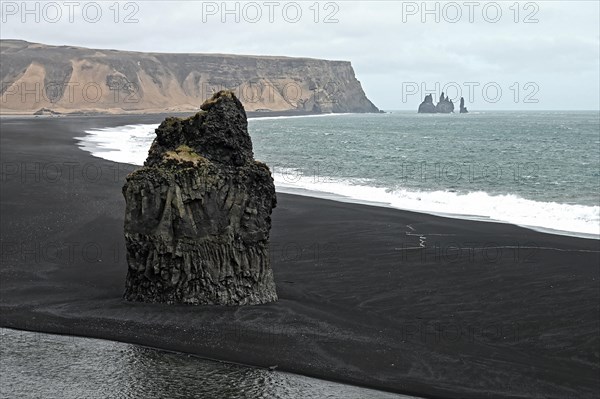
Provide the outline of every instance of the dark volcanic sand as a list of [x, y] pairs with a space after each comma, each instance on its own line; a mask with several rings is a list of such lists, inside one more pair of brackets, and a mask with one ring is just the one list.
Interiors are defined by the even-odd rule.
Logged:
[[[74, 137], [83, 135], [82, 129], [132, 123], [159, 123], [161, 116], [130, 116], [39, 118], [1, 118], [1, 236], [0, 325], [4, 327], [105, 338], [201, 355], [206, 357], [260, 366], [278, 365], [278, 369], [426, 397], [470, 398], [505, 397], [546, 398], [597, 398], [600, 391], [599, 305], [600, 301], [599, 241], [548, 235], [505, 224], [474, 222], [282, 194], [273, 216], [272, 261], [280, 300], [276, 304], [239, 308], [174, 306], [127, 303], [121, 299], [127, 267], [122, 236], [124, 203], [121, 193], [124, 176], [134, 168], [95, 158], [76, 147]], [[413, 249], [424, 239], [427, 249]]]

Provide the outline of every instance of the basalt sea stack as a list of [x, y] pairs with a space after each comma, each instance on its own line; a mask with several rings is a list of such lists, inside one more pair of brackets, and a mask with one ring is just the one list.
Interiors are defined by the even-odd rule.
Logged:
[[437, 105], [433, 105], [433, 99], [431, 94], [428, 94], [420, 105], [418, 109], [418, 113], [454, 113], [454, 105], [451, 99], [447, 96], [444, 97], [444, 93], [442, 92]]
[[221, 91], [205, 102], [197, 114], [186, 119], [168, 117], [157, 129], [155, 138], [144, 166], [128, 176], [123, 191], [126, 202], [125, 235], [129, 268], [126, 280], [125, 299], [132, 301], [197, 304], [240, 305], [260, 304], [277, 300], [275, 286], [269, 256], [270, 215], [277, 202], [273, 180], [267, 165], [254, 160], [251, 140], [247, 130], [246, 113], [240, 101], [230, 91]]

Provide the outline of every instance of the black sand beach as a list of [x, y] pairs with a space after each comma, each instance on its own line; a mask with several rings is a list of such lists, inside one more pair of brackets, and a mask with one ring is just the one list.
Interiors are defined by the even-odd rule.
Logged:
[[458, 220], [388, 209], [281, 194], [273, 215], [272, 262], [280, 301], [269, 305], [239, 308], [152, 305], [122, 301], [127, 266], [123, 236], [124, 201], [121, 192], [125, 175], [135, 168], [98, 159], [77, 148], [75, 139], [87, 128], [162, 121], [161, 115], [40, 118], [1, 118], [1, 224], [0, 327], [112, 339], [263, 367], [275, 365], [281, 370], [425, 397], [456, 398], [598, 398], [600, 393], [600, 241], [538, 233], [512, 225]]

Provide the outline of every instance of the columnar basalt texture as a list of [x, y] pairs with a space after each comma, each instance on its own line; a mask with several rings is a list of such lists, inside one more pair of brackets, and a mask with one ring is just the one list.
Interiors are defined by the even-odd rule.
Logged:
[[232, 92], [221, 91], [205, 102], [198, 113], [188, 119], [168, 118], [157, 128], [155, 138], [144, 166], [128, 176], [122, 191], [126, 200], [125, 235], [129, 268], [126, 280], [125, 299], [132, 301], [197, 304], [240, 305], [260, 304], [278, 300], [269, 257], [269, 237], [272, 209], [277, 205], [273, 180], [267, 165], [254, 160], [245, 111], [241, 103]]

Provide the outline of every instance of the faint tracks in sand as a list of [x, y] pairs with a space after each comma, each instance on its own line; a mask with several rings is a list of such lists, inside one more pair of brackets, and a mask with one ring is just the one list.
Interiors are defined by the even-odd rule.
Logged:
[[[415, 228], [410, 224], [406, 225], [406, 227], [410, 230], [405, 233], [408, 236], [414, 236], [418, 237], [419, 241], [418, 247], [406, 247], [402, 248], [402, 250], [411, 249], [419, 249], [426, 248], [427, 237], [425, 235], [418, 233], [416, 233]], [[395, 249], [399, 250], [399, 247]]]

